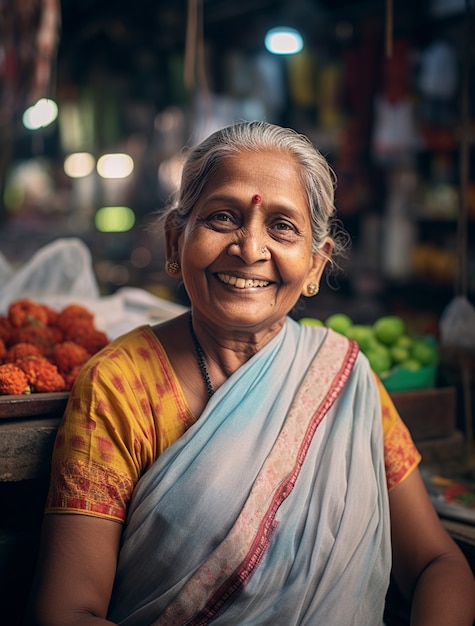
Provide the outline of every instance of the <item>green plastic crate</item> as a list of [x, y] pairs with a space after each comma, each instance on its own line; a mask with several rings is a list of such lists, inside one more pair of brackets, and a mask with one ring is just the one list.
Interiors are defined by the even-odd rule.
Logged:
[[435, 365], [421, 367], [419, 370], [412, 370], [402, 367], [395, 368], [391, 373], [381, 378], [384, 385], [389, 392], [413, 390], [426, 389], [430, 389], [435, 387], [436, 382], [437, 366]]

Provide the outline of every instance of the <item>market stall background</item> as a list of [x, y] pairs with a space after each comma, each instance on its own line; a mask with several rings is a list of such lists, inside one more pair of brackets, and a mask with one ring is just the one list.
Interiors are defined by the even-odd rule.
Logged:
[[[127, 284], [161, 291], [173, 288], [164, 273], [162, 246], [147, 228], [174, 190], [183, 148], [193, 144], [215, 128], [240, 119], [264, 118], [307, 133], [327, 156], [339, 176], [336, 197], [339, 214], [352, 238], [352, 252], [341, 276], [320, 298], [319, 305], [328, 313], [340, 308], [368, 321], [386, 310], [407, 309], [411, 301], [414, 324], [435, 328], [438, 316], [453, 295], [459, 264], [459, 242], [461, 128], [467, 31], [465, 0], [386, 1], [382, 0], [262, 0], [250, 2], [216, 0], [111, 2], [14, 1], [4, 2], [1, 27], [3, 58], [0, 102], [2, 138], [0, 220], [0, 252], [17, 265], [27, 261], [38, 248], [60, 236], [80, 236], [91, 249], [101, 290], [107, 294]], [[267, 30], [285, 24], [301, 31], [305, 48], [297, 55], [271, 55], [263, 45]], [[58, 104], [58, 118], [51, 125], [33, 130], [24, 128], [23, 113], [41, 94]], [[134, 167], [124, 178], [105, 178], [98, 173], [99, 158], [109, 153], [129, 155]], [[469, 216], [468, 291], [474, 293], [473, 226], [475, 211], [473, 174], [471, 170], [466, 203]], [[83, 176], [71, 173], [71, 155], [90, 154], [91, 170]], [[43, 40], [35, 35], [42, 24]]]
[[[98, 325], [112, 337], [136, 325], [181, 311], [187, 296], [165, 275], [163, 245], [150, 228], [175, 188], [184, 150], [216, 128], [241, 119], [263, 119], [289, 126], [308, 135], [327, 157], [337, 173], [336, 203], [339, 216], [351, 237], [352, 250], [339, 275], [330, 277], [318, 296], [296, 315], [325, 319], [336, 313], [346, 314], [357, 324], [370, 324], [385, 313], [401, 316], [409, 332], [440, 337], [440, 323], [449, 306], [460, 297], [475, 300], [475, 173], [473, 164], [474, 92], [474, 0], [138, 0], [132, 3], [124, 0], [4, 0], [0, 9], [0, 314], [5, 314], [9, 302], [27, 294], [58, 307], [79, 297], [95, 313]], [[59, 397], [8, 398], [0, 407], [3, 474], [0, 483], [0, 606], [9, 626], [18, 624], [31, 575], [46, 485], [50, 450], [66, 394]], [[400, 411], [409, 422], [426, 461], [453, 468], [473, 452], [473, 346], [444, 352], [436, 389], [400, 396]], [[65, 260], [56, 264], [62, 289], [27, 291], [22, 279], [41, 269], [39, 261], [49, 250], [62, 246], [84, 247], [91, 259], [90, 294], [76, 291]], [[272, 55], [265, 47], [266, 32], [277, 26], [291, 26], [301, 34], [304, 46], [299, 54]], [[42, 97], [57, 107], [57, 117], [49, 125], [34, 125], [34, 106]]]

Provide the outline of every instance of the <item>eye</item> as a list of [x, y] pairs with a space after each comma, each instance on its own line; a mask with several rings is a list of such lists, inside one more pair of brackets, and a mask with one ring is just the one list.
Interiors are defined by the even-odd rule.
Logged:
[[286, 222], [279, 222], [275, 224], [274, 228], [275, 228], [280, 231], [293, 230], [295, 230], [295, 228], [290, 224]]
[[284, 219], [276, 219], [270, 226], [269, 231], [272, 237], [276, 239], [289, 242], [296, 240], [299, 236], [299, 231], [297, 227], [291, 221]]
[[237, 221], [236, 216], [232, 213], [228, 211], [220, 211], [213, 213], [207, 217], [206, 222], [210, 227], [220, 231], [226, 231], [235, 229], [237, 226]]
[[226, 222], [230, 220], [231, 219], [230, 215], [229, 215], [225, 213], [215, 213], [217, 214], [212, 215], [210, 219], [213, 219], [219, 221]]

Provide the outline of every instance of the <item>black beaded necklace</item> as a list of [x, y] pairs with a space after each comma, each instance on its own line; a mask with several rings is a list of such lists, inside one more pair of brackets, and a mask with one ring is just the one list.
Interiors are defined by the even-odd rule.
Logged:
[[214, 393], [214, 391], [206, 365], [204, 354], [200, 344], [196, 336], [193, 326], [191, 312], [189, 318], [189, 322], [190, 332], [195, 349], [198, 363], [208, 394], [210, 398]]

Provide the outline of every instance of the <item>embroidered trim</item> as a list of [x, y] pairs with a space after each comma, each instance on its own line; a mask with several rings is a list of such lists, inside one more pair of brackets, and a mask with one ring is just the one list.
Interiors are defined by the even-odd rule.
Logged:
[[68, 513], [71, 509], [75, 512], [113, 519], [121, 522], [125, 520], [126, 511], [133, 485], [129, 476], [111, 469], [106, 470], [96, 463], [77, 460], [66, 460], [58, 464], [56, 473], [53, 473], [51, 479], [53, 488], [49, 491], [46, 508], [48, 513]]
[[385, 463], [388, 491], [390, 492], [406, 478], [417, 466], [421, 460], [421, 456], [416, 447], [405, 424], [400, 420], [392, 430], [389, 437], [385, 440]]

